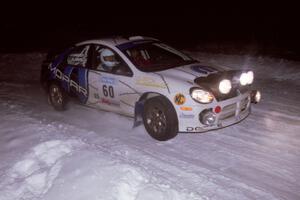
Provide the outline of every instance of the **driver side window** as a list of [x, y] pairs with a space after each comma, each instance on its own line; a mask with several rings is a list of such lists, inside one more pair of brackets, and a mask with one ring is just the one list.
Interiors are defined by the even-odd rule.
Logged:
[[93, 61], [93, 69], [96, 70], [102, 71], [115, 74], [127, 76], [132, 76], [132, 72], [125, 62], [122, 60], [118, 54], [109, 48], [104, 46], [96, 45], [94, 46]]

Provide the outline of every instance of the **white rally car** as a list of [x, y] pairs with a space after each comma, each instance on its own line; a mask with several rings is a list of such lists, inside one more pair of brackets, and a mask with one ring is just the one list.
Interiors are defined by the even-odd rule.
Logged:
[[42, 66], [41, 79], [42, 84], [48, 93], [49, 101], [56, 110], [64, 110], [69, 97], [75, 97], [81, 104], [134, 117], [134, 126], [143, 123], [149, 134], [157, 140], [167, 140], [176, 136], [178, 132], [202, 132], [227, 126], [238, 122], [249, 116], [251, 103], [257, 103], [260, 99], [260, 92], [250, 89], [254, 76], [252, 71], [225, 70], [221, 68], [204, 65], [183, 53], [153, 38], [136, 36], [128, 38], [121, 37], [87, 41], [74, 45], [63, 52], [47, 59]]

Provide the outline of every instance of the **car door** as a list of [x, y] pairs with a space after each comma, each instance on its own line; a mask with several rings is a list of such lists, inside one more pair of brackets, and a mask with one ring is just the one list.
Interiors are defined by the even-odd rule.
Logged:
[[60, 78], [63, 89], [68, 92], [69, 95], [74, 96], [79, 99], [80, 103], [86, 103], [88, 98], [88, 78], [87, 80], [88, 74], [88, 70], [87, 66], [91, 64], [90, 63], [89, 59], [90, 59], [89, 53], [90, 55], [90, 49], [91, 45], [84, 45], [80, 46], [75, 47], [66, 55], [64, 60], [60, 66], [58, 66], [58, 70], [62, 73]]
[[[89, 99], [88, 104], [91, 106], [97, 107], [104, 110], [111, 111], [128, 115], [132, 116], [134, 109], [134, 103], [129, 101], [124, 101], [125, 94], [126, 94], [134, 91], [127, 86], [131, 85], [133, 73], [128, 66], [115, 51], [108, 47], [103, 45], [93, 45], [92, 62], [92, 66], [89, 72]], [[102, 55], [106, 55], [110, 59], [106, 60]], [[110, 62], [108, 65], [107, 61]]]

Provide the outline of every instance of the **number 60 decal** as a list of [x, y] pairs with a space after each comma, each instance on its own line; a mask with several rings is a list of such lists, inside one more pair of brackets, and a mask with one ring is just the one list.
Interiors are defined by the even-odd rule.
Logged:
[[103, 92], [104, 96], [108, 97], [108, 96], [112, 98], [114, 98], [114, 90], [112, 86], [103, 85]]

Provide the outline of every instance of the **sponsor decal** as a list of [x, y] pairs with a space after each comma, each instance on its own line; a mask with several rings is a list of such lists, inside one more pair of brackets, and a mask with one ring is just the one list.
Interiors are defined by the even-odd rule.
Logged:
[[69, 57], [67, 59], [67, 63], [70, 65], [81, 66], [85, 66], [85, 65], [87, 61], [87, 57], [85, 55], [81, 55], [81, 54], [76, 55], [72, 54], [74, 55], [69, 55]]
[[67, 63], [70, 65], [81, 66], [85, 66], [87, 61], [87, 56], [89, 48], [89, 46], [87, 46], [79, 53], [74, 53], [69, 55], [67, 59]]
[[102, 104], [106, 104], [111, 106], [115, 106], [119, 107], [120, 105], [120, 103], [116, 101], [110, 99], [102, 98], [101, 98], [99, 102]]
[[85, 88], [81, 86], [76, 82], [72, 80], [66, 75], [63, 72], [56, 68], [51, 68], [51, 66], [49, 66], [50, 71], [54, 74], [55, 78], [56, 78], [68, 84], [71, 90], [71, 88], [73, 88], [79, 93], [84, 95], [86, 97], [88, 96], [88, 92]]
[[190, 114], [180, 113], [179, 117], [182, 118], [186, 118], [190, 119], [195, 117], [195, 115], [194, 114]]
[[185, 96], [183, 94], [179, 93], [175, 95], [174, 100], [175, 104], [180, 105], [184, 104], [186, 100]]
[[192, 107], [181, 106], [180, 109], [180, 110], [185, 111], [192, 111], [193, 110]]
[[147, 77], [143, 77], [139, 79], [136, 82], [137, 85], [147, 86], [150, 87], [165, 88], [166, 88], [166, 85], [163, 83], [156, 82], [154, 79]]
[[106, 84], [115, 85], [116, 81], [115, 78], [109, 77], [101, 77], [101, 82]]

